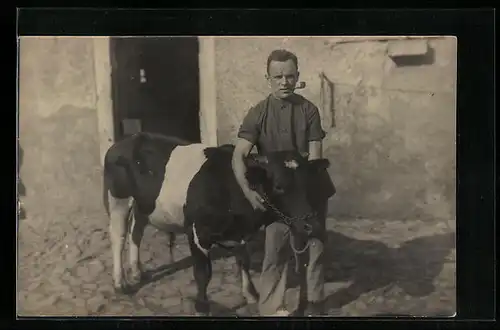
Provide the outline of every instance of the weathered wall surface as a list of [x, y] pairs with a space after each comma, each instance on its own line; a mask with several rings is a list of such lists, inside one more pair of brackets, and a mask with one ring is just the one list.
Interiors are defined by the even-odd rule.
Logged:
[[24, 158], [20, 168], [20, 174], [26, 188], [25, 206], [28, 218], [34, 221], [38, 218], [45, 219], [44, 223], [48, 226], [54, 221], [68, 221], [70, 216], [79, 216], [82, 222], [93, 211], [103, 212], [99, 191], [101, 186], [97, 122], [92, 40], [88, 38], [30, 38], [21, 38], [20, 50], [19, 140], [24, 152]]
[[[266, 57], [271, 50], [280, 47], [288, 48], [298, 54], [301, 77], [308, 85], [301, 93], [321, 108], [319, 72], [323, 72], [334, 83], [334, 127], [324, 127], [328, 132], [324, 149], [332, 164], [330, 173], [338, 189], [337, 195], [331, 200], [330, 213], [338, 217], [360, 217], [400, 219], [455, 218], [455, 107], [456, 41], [452, 39], [433, 39], [428, 42], [433, 50], [433, 62], [416, 66], [397, 67], [387, 55], [387, 42], [339, 43], [337, 38], [217, 38], [215, 42], [218, 143], [232, 142], [246, 110], [268, 94], [267, 85], [264, 78]], [[100, 192], [100, 174], [92, 42], [91, 38], [22, 38], [20, 48], [20, 144], [25, 152], [20, 174], [26, 187], [25, 206], [29, 217], [64, 217], [76, 211], [101, 210]]]
[[319, 74], [323, 72], [328, 79], [333, 82], [334, 96], [333, 109], [334, 127], [323, 127], [328, 133], [324, 148], [325, 155], [332, 161], [330, 172], [339, 192], [331, 201], [330, 214], [339, 217], [365, 217], [385, 219], [404, 219], [455, 218], [455, 92], [456, 70], [456, 40], [451, 38], [429, 39], [431, 51], [425, 64], [398, 67], [387, 54], [388, 42], [370, 41], [344, 43], [338, 38], [220, 38], [216, 39], [218, 143], [233, 142], [240, 123], [249, 108], [268, 94], [267, 85], [264, 78], [266, 58], [270, 51], [276, 48], [285, 48], [297, 53], [302, 80], [307, 82], [307, 88], [299, 92], [321, 107]]

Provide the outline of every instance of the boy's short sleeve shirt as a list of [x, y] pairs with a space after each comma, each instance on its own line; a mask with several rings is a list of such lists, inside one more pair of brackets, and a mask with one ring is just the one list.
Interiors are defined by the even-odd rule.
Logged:
[[326, 135], [321, 126], [321, 121], [318, 108], [311, 102], [298, 94], [294, 94], [286, 100], [278, 99], [271, 95], [257, 104], [248, 111], [238, 132], [238, 137], [245, 139], [257, 146], [258, 151], [261, 153], [276, 151], [296, 149], [301, 152], [309, 152], [309, 141], [321, 141]]

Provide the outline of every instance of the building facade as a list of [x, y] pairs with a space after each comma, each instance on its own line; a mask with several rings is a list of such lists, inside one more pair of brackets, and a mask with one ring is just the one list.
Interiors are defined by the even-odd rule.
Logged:
[[[175, 58], [186, 58], [177, 45], [165, 50], [150, 45], [141, 54], [150, 54], [118, 60], [111, 38], [91, 38], [27, 37], [20, 40], [19, 91], [19, 140], [24, 152], [20, 173], [26, 188], [25, 205], [28, 216], [40, 217], [61, 216], [89, 208], [100, 209], [101, 165], [104, 152], [123, 130], [125, 122], [138, 121], [138, 130], [147, 130], [146, 119], [117, 112], [115, 104], [148, 104], [143, 111], [168, 112], [163, 125], [159, 120], [156, 126], [198, 125], [200, 140], [211, 145], [233, 142], [242, 119], [250, 107], [266, 96], [268, 92], [265, 76], [267, 55], [275, 48], [285, 48], [296, 53], [299, 59], [300, 80], [306, 82], [306, 87], [298, 91], [319, 107], [327, 137], [324, 142], [324, 153], [331, 161], [330, 173], [338, 191], [330, 203], [330, 215], [339, 219], [358, 217], [385, 219], [455, 219], [455, 201], [456, 39], [447, 37], [419, 38], [410, 41], [405, 38], [263, 37], [199, 37], [197, 46], [190, 48], [189, 52], [197, 52], [197, 70], [184, 71]], [[196, 123], [184, 115], [183, 124], [174, 125], [175, 111], [186, 113], [177, 95], [197, 99], [199, 115]], [[130, 81], [127, 91], [137, 90], [141, 101], [132, 102], [126, 98], [131, 92], [116, 94], [117, 86], [124, 86], [122, 81]], [[155, 70], [155, 61], [172, 63], [170, 67]], [[196, 91], [178, 86], [191, 85], [198, 84]], [[117, 83], [116, 76], [130, 77]], [[182, 85], [182, 81], [189, 78], [192, 83]]]

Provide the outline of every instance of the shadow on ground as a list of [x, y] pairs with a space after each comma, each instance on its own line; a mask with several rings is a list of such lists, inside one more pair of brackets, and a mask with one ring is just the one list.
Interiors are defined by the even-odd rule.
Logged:
[[[192, 260], [190, 256], [153, 269], [147, 269], [147, 264], [140, 283], [137, 283], [128, 287], [126, 291], [127, 294], [133, 294], [137, 293], [140, 289], [147, 285], [158, 281], [164, 278], [164, 277], [172, 275], [182, 270], [189, 269], [192, 265]], [[213, 261], [231, 257], [232, 254], [224, 250], [216, 249], [211, 250], [211, 256]]]
[[[379, 241], [365, 240], [360, 240], [329, 230], [325, 251], [325, 282], [348, 282], [353, 283], [326, 297], [326, 309], [337, 309], [359, 298], [362, 294], [394, 284], [398, 285], [404, 292], [413, 297], [421, 297], [429, 295], [435, 291], [434, 280], [441, 272], [446, 261], [446, 258], [455, 246], [455, 233], [438, 234], [416, 238], [403, 243], [399, 248], [392, 248]], [[252, 243], [252, 269], [260, 272], [263, 257], [264, 233], [261, 233], [256, 241]], [[304, 270], [299, 274], [294, 271], [294, 267], [289, 267], [289, 287], [301, 287], [299, 310], [302, 309], [305, 297], [306, 289], [302, 274]]]
[[[360, 240], [332, 231], [328, 231], [328, 239], [326, 245], [326, 257], [325, 278], [326, 282], [351, 282], [349, 286], [341, 289], [326, 297], [326, 309], [337, 309], [355, 300], [363, 294], [395, 283], [409, 295], [415, 297], [427, 296], [435, 290], [433, 282], [442, 270], [447, 257], [455, 245], [454, 233], [439, 234], [416, 238], [403, 243], [399, 248], [392, 248], [378, 241], [368, 240]], [[187, 257], [169, 265], [165, 265], [153, 270], [148, 271], [144, 280], [140, 283], [140, 287], [159, 280], [178, 271], [191, 267], [191, 259]], [[264, 233], [262, 230], [249, 245], [252, 252], [252, 270], [260, 273], [263, 257]], [[301, 301], [303, 302], [306, 289], [301, 278], [294, 270], [292, 257], [289, 278], [289, 287], [301, 287]], [[214, 315], [219, 316], [234, 315], [239, 306], [229, 309], [214, 303]], [[216, 248], [213, 252], [213, 260], [230, 257], [230, 253]], [[134, 292], [141, 288], [135, 287]]]

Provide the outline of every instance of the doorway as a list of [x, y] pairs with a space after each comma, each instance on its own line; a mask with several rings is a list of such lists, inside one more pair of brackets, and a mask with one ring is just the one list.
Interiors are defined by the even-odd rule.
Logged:
[[112, 76], [112, 92], [115, 135], [115, 142], [138, 131], [158, 133], [179, 137], [187, 141], [196, 143], [201, 141], [199, 111], [200, 106], [199, 91], [199, 49], [198, 38], [194, 37], [113, 37], [110, 41]]

